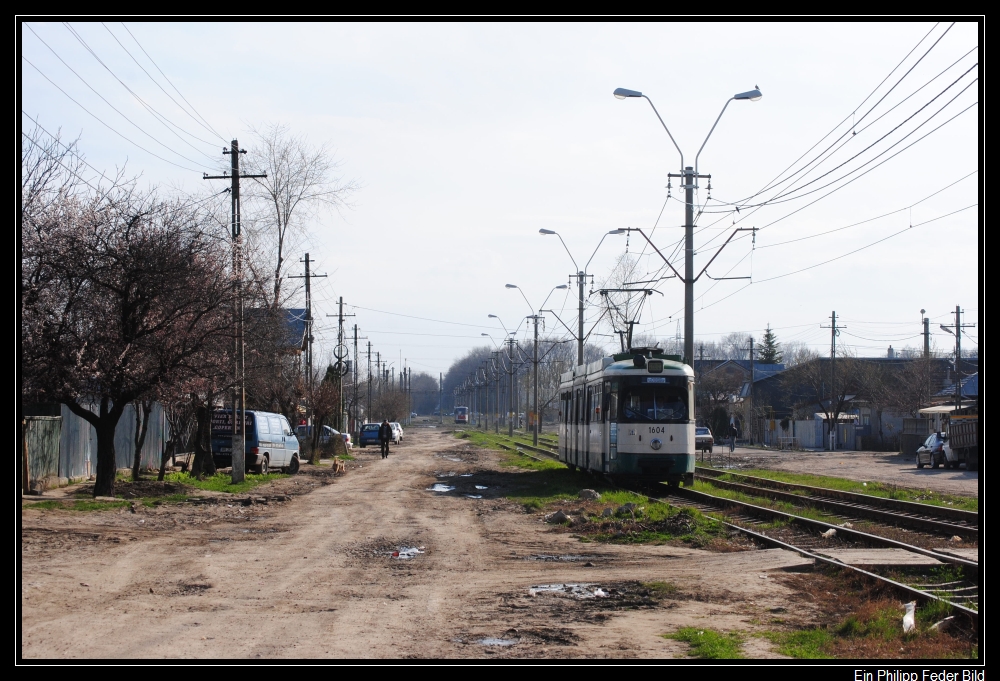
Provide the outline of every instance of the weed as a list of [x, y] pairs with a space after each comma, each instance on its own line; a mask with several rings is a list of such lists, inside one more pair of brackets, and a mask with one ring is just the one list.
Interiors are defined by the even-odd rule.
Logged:
[[739, 659], [743, 658], [741, 650], [744, 638], [739, 632], [719, 632], [709, 629], [701, 629], [694, 627], [685, 627], [672, 634], [662, 634], [664, 638], [682, 641], [690, 644], [692, 656], [703, 659]]
[[[776, 481], [832, 489], [933, 505], [947, 506], [963, 510], [978, 511], [978, 498], [946, 494], [920, 489], [901, 487], [893, 483], [884, 483], [872, 481], [862, 482], [838, 477], [791, 473], [781, 471], [753, 469], [739, 472], [743, 475], [764, 478]], [[725, 474], [721, 479], [740, 481]]]
[[678, 591], [678, 587], [672, 583], [661, 581], [653, 581], [651, 582], [643, 582], [642, 586], [649, 590], [654, 597], [662, 597], [672, 595]]
[[288, 477], [287, 474], [273, 473], [266, 475], [246, 474], [243, 482], [233, 485], [229, 474], [220, 473], [200, 480], [186, 473], [171, 473], [164, 477], [167, 481], [190, 485], [205, 490], [238, 494], [248, 491], [269, 481]]
[[792, 632], [777, 632], [769, 631], [759, 634], [764, 638], [776, 644], [778, 653], [797, 659], [831, 659], [835, 657], [829, 652], [835, 637], [825, 629], [817, 628], [811, 628]]

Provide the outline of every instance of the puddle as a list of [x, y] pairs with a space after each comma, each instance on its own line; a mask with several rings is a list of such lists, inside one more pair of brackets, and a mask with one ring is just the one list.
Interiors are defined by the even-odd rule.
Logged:
[[456, 488], [453, 486], [446, 485], [439, 483], [435, 483], [431, 488], [427, 488], [427, 491], [431, 491], [441, 493], [451, 492]]
[[483, 495], [464, 494], [465, 497], [473, 499], [481, 499]]
[[457, 474], [453, 471], [449, 471], [451, 472], [443, 473], [437, 473], [436, 476], [438, 478], [446, 478], [453, 477]]
[[592, 591], [589, 587], [593, 587], [593, 584], [548, 584], [529, 587], [529, 596], [535, 596], [539, 593], [547, 592], [562, 593], [573, 596], [579, 599], [586, 599], [598, 597], [606, 597], [608, 594], [596, 586]]
[[416, 548], [412, 547], [410, 548], [400, 548], [399, 550], [391, 552], [392, 557], [399, 559], [410, 559], [419, 554], [424, 554], [423, 547]]
[[461, 474], [460, 477], [472, 477], [473, 475], [473, 473], [464, 473], [466, 474]]
[[486, 486], [479, 485], [475, 485], [475, 488], [478, 490], [485, 490], [489, 488]]
[[572, 562], [589, 560], [593, 556], [573, 555], [568, 554], [564, 555], [533, 554], [523, 558], [526, 560], [530, 560], [547, 562], [564, 561]]
[[478, 640], [479, 645], [494, 646], [512, 646], [520, 641], [517, 639], [505, 639], [488, 637]]

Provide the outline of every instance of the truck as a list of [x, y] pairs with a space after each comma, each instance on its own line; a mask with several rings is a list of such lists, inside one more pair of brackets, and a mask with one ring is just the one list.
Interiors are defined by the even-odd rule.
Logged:
[[978, 414], [953, 414], [950, 418], [948, 435], [951, 455], [947, 464], [950, 468], [958, 468], [961, 463], [965, 463], [967, 470], [978, 470], [979, 447], [978, 436], [979, 425]]

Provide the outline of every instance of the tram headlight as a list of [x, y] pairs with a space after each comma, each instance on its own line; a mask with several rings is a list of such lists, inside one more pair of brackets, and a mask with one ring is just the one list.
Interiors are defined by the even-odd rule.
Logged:
[[652, 449], [657, 450], [661, 448], [662, 444], [661, 440], [659, 438], [655, 438], [650, 441], [650, 445]]

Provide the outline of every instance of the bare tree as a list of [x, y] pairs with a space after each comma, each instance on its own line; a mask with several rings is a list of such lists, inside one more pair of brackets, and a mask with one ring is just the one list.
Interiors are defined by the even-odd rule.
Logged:
[[272, 291], [267, 295], [271, 307], [282, 305], [282, 290], [288, 253], [305, 231], [307, 219], [321, 207], [330, 207], [338, 211], [349, 206], [351, 197], [359, 188], [358, 183], [337, 174], [343, 163], [327, 145], [311, 146], [304, 137], [291, 134], [287, 126], [276, 124], [267, 124], [251, 130], [253, 137], [243, 162], [248, 174], [266, 174], [267, 178], [258, 178], [246, 185], [247, 228], [251, 251], [257, 241], [257, 253], [270, 258]]

